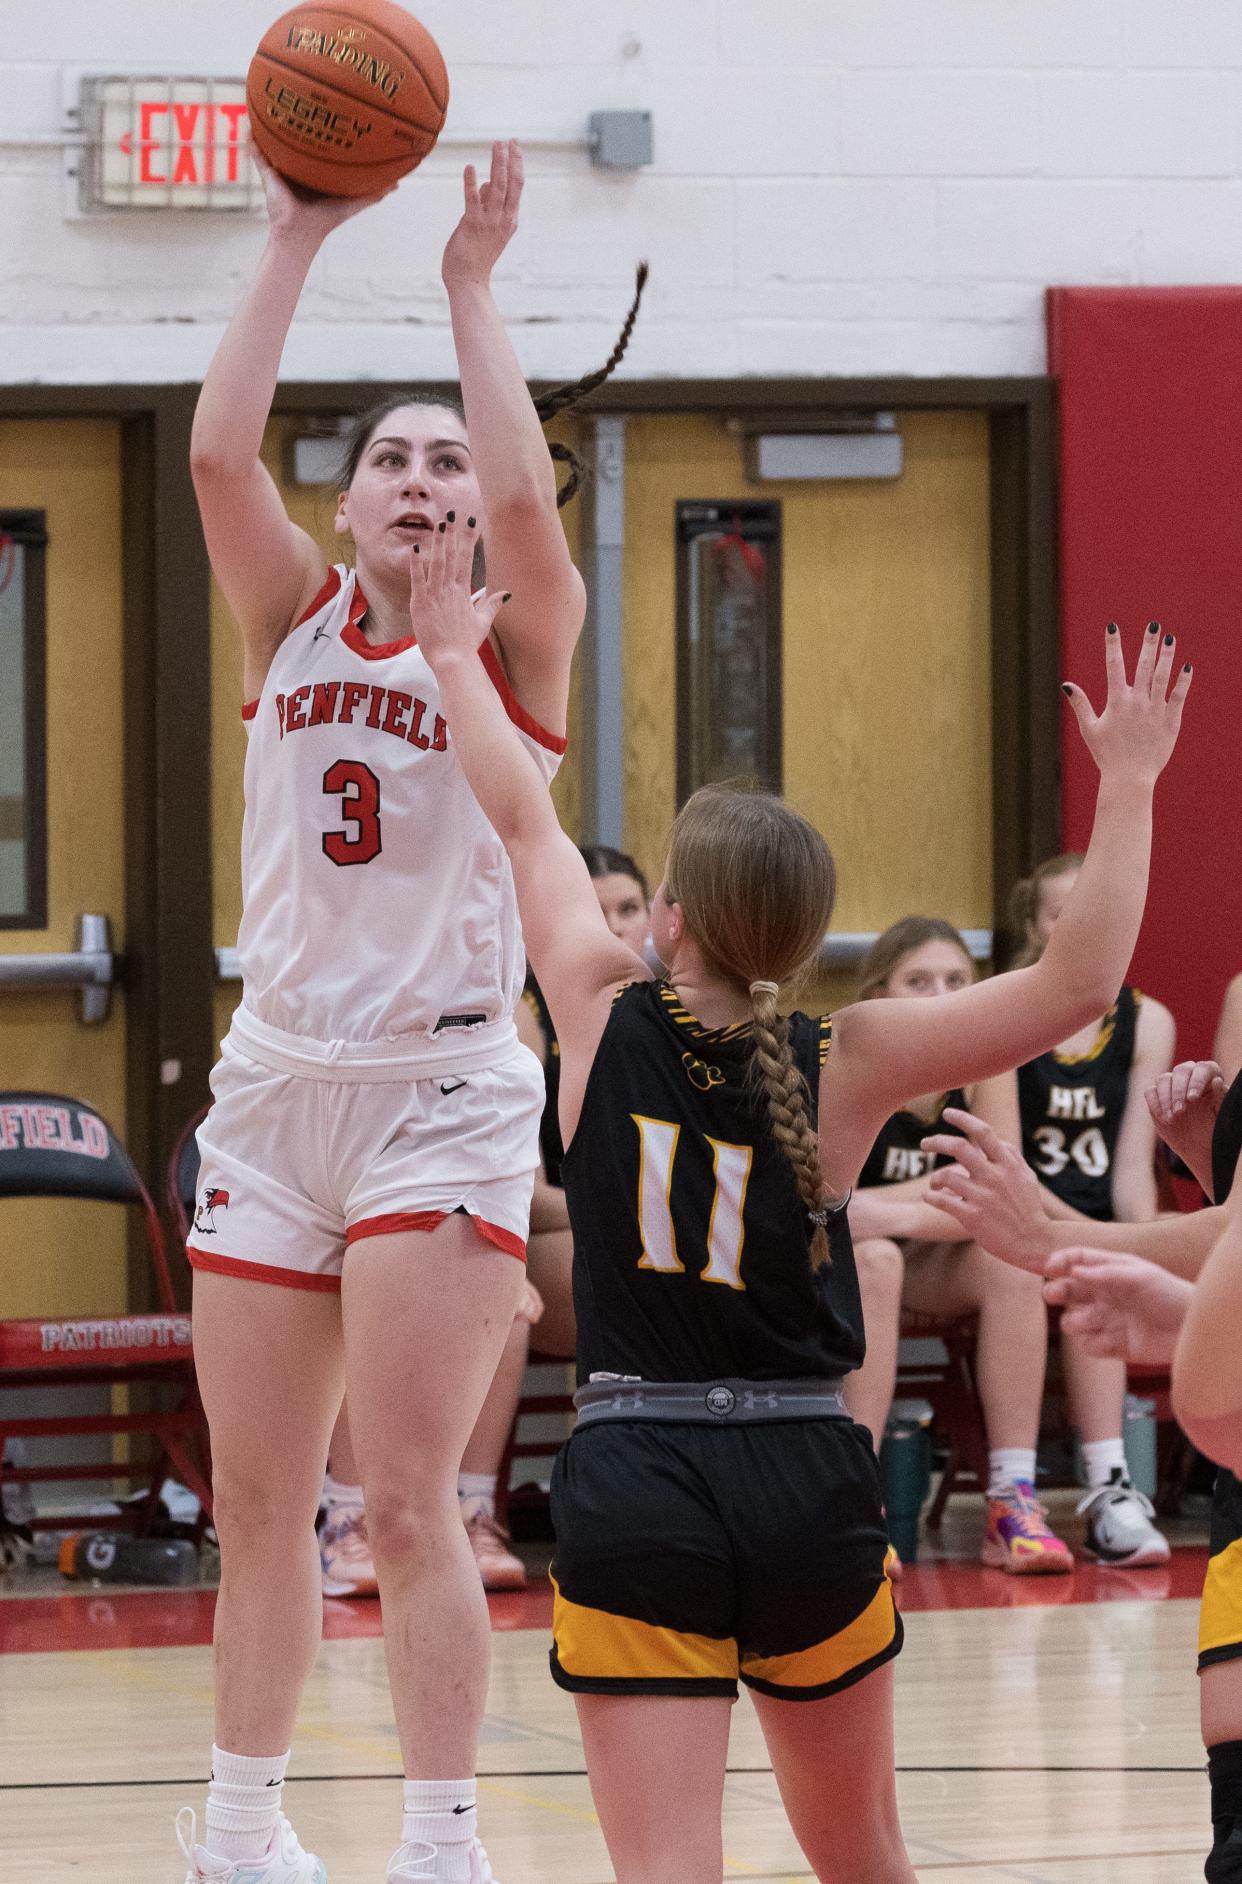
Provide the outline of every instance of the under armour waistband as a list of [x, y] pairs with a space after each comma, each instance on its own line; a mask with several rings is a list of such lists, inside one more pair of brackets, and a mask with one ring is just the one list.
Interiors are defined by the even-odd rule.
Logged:
[[579, 1426], [603, 1420], [639, 1420], [720, 1425], [758, 1422], [851, 1417], [841, 1393], [842, 1380], [824, 1379], [757, 1381], [729, 1378], [710, 1382], [669, 1383], [624, 1379], [593, 1379], [574, 1393]]
[[271, 1070], [334, 1083], [383, 1083], [475, 1072], [502, 1065], [519, 1045], [513, 1017], [462, 1028], [446, 1027], [441, 1037], [327, 1042], [286, 1032], [265, 1022], [243, 1005], [234, 1010], [230, 1031], [238, 1050]]

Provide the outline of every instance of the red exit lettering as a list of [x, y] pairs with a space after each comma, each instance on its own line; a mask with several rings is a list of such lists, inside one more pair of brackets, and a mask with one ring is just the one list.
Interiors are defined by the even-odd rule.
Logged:
[[[143, 101], [139, 107], [139, 183], [155, 185], [206, 185], [217, 181], [232, 183], [239, 181], [242, 147], [242, 132], [246, 111], [245, 103], [170, 104], [165, 101]], [[121, 138], [121, 149], [129, 155], [134, 147], [131, 133]]]

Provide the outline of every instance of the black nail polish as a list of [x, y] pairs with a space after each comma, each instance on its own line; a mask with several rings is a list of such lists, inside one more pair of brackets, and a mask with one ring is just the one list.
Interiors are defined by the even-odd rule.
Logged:
[[420, 554], [420, 545], [416, 543], [413, 546], [413, 552], [415, 555]]
[[1148, 632], [1152, 634], [1158, 634], [1160, 630], [1160, 623], [1157, 621], [1151, 621], [1148, 625]]
[[1174, 643], [1174, 637], [1170, 632], [1164, 636], [1164, 646], [1172, 646]]
[[506, 603], [511, 600], [511, 592], [503, 592], [501, 599], [502, 603]]
[[451, 510], [446, 513], [447, 522], [451, 523], [455, 521], [455, 511]]
[[1192, 664], [1188, 662], [1184, 664], [1183, 671], [1188, 674], [1192, 672]]
[[471, 516], [467, 518], [467, 526], [473, 529], [476, 525], [476, 521], [475, 517]]
[[1110, 622], [1107, 626], [1107, 631], [1109, 635], [1116, 635], [1118, 632], [1118, 627], [1116, 623]]
[[447, 525], [445, 521], [441, 521], [438, 526], [439, 533], [445, 533]]
[[1072, 685], [1069, 683], [1062, 683], [1061, 690], [1067, 697], [1071, 695], [1073, 691]]

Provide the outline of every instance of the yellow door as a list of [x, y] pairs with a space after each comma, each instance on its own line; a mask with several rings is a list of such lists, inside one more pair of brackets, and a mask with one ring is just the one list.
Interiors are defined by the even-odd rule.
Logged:
[[[991, 678], [989, 582], [989, 466], [986, 416], [966, 413], [899, 413], [905, 456], [904, 474], [894, 481], [751, 483], [744, 473], [741, 442], [712, 417], [652, 416], [627, 420], [624, 620], [626, 845], [655, 879], [676, 807], [676, 505], [679, 500], [777, 500], [781, 503], [783, 772], [785, 795], [827, 835], [838, 865], [839, 897], [834, 926], [841, 931], [876, 932], [907, 913], [942, 914], [962, 927], [991, 927]], [[849, 980], [834, 976], [817, 992], [825, 1002], [841, 998]]]
[[[0, 510], [42, 511], [46, 524], [46, 679], [47, 907], [45, 927], [0, 929], [0, 954], [62, 953], [75, 947], [78, 916], [98, 912], [111, 918], [114, 948], [124, 948], [124, 847], [122, 686], [121, 445], [118, 421], [92, 420], [0, 421]], [[40, 1199], [6, 1201], [0, 1214], [0, 1317], [114, 1313], [127, 1307], [126, 1213], [110, 1207]], [[96, 1025], [79, 1019], [80, 996], [72, 990], [18, 992], [0, 989], [0, 1088], [56, 1090], [89, 1101], [125, 1137], [125, 1021], [123, 996], [114, 990], [110, 1017]], [[10, 795], [6, 833], [16, 827], [16, 812]]]

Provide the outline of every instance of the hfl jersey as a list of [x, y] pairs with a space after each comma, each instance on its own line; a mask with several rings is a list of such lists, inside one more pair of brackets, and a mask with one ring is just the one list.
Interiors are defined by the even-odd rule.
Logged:
[[1242, 1072], [1230, 1085], [1220, 1106], [1214, 1126], [1211, 1151], [1212, 1163], [1213, 1203], [1218, 1206], [1225, 1203], [1231, 1192], [1239, 1159], [1242, 1154]]
[[[751, 1077], [752, 1046], [748, 1024], [708, 1031], [683, 1009], [667, 984], [638, 983], [623, 990], [613, 1007], [589, 1076], [579, 1123], [561, 1167], [573, 1232], [579, 1380], [603, 1371], [661, 1381], [835, 1377], [859, 1365], [864, 1353], [862, 1315], [846, 1211], [829, 1217], [832, 1265], [812, 1273], [808, 1251], [812, 1229], [786, 1156], [771, 1132], [763, 1089]], [[831, 1023], [794, 1013], [789, 1024], [794, 1058], [807, 1083], [813, 1120]]]
[[896, 1183], [924, 1176], [950, 1161], [945, 1156], [922, 1151], [921, 1140], [934, 1133], [955, 1132], [955, 1128], [944, 1123], [941, 1114], [950, 1107], [968, 1110], [966, 1094], [959, 1088], [942, 1096], [939, 1111], [933, 1120], [926, 1121], [909, 1111], [899, 1111], [886, 1122], [870, 1152], [858, 1179], [857, 1188], [861, 1189]]
[[[438, 1032], [506, 1018], [520, 997], [525, 968], [512, 876], [504, 849], [470, 790], [439, 708], [438, 682], [413, 637], [382, 645], [368, 644], [360, 625], [368, 607], [353, 571], [340, 564], [275, 655], [258, 701], [243, 709], [248, 728], [242, 861], [244, 911], [239, 937], [245, 1006], [270, 1026], [319, 1041], [424, 1043]], [[485, 642], [480, 656], [546, 780], [554, 776], [565, 741], [542, 730], [514, 699], [493, 649]]]
[[1126, 985], [1104, 1018], [1091, 1048], [1082, 1056], [1064, 1057], [1054, 1050], [1017, 1069], [1024, 1158], [1047, 1187], [1067, 1205], [1101, 1222], [1113, 1217], [1112, 1176], [1117, 1143], [1128, 1094], [1129, 1077], [1134, 1055], [1137, 1012], [1141, 996]]

